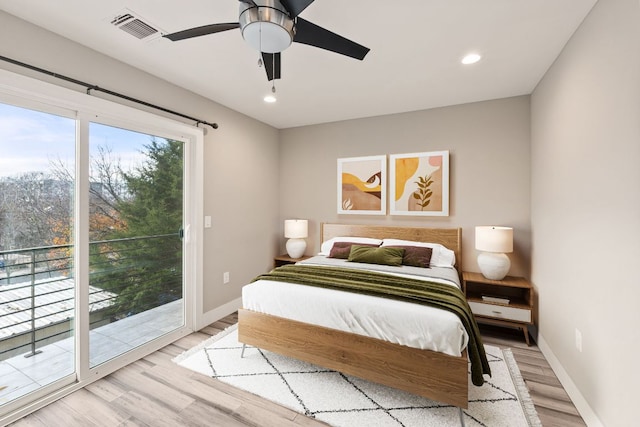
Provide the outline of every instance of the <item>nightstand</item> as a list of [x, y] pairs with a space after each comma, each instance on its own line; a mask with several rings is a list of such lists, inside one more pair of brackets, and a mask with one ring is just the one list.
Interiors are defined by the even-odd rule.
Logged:
[[297, 258], [297, 259], [292, 258], [286, 254], [281, 254], [283, 255], [276, 256], [274, 259], [274, 265], [276, 268], [285, 265], [290, 264], [294, 264], [297, 262], [310, 258], [310, 256], [302, 256], [301, 258]]
[[523, 331], [526, 343], [530, 345], [528, 325], [533, 325], [533, 315], [534, 307], [533, 288], [529, 281], [524, 278], [507, 276], [502, 280], [493, 280], [485, 278], [481, 273], [469, 272], [463, 272], [463, 291], [478, 322], [517, 328]]

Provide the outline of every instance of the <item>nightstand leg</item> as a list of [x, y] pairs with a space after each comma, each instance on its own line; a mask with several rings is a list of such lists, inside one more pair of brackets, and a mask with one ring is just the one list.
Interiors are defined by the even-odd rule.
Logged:
[[531, 346], [529, 337], [528, 328], [525, 326], [522, 327], [522, 328], [527, 346]]

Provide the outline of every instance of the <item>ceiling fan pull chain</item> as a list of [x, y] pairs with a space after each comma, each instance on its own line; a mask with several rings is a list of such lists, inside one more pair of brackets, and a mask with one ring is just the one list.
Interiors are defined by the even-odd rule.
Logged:
[[276, 91], [275, 86], [275, 78], [276, 80], [275, 73], [275, 58], [276, 54], [274, 53], [272, 56], [272, 71], [273, 75], [272, 82], [272, 92], [274, 95]]
[[262, 55], [262, 23], [259, 23], [260, 27], [259, 31], [260, 35], [259, 37], [260, 41], [260, 48], [258, 64], [258, 68], [261, 68], [263, 64]]

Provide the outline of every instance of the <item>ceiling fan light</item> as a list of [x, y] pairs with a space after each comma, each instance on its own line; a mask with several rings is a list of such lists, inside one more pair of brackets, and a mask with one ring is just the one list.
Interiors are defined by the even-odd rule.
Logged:
[[252, 47], [260, 52], [269, 53], [276, 53], [281, 52], [290, 46], [293, 40], [289, 33], [279, 25], [267, 22], [251, 23], [244, 27], [242, 34], [246, 42]]
[[251, 46], [260, 52], [269, 53], [276, 53], [281, 52], [287, 48], [292, 44], [294, 36], [294, 25], [293, 21], [287, 14], [280, 2], [276, 0], [267, 0], [264, 5], [254, 6], [240, 1], [240, 15], [239, 22], [243, 38]]

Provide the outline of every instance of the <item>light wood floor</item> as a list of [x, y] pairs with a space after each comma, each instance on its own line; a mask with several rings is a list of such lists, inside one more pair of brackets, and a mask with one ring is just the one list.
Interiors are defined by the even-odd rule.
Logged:
[[[231, 315], [150, 355], [14, 423], [15, 427], [38, 426], [46, 427], [95, 426], [258, 426], [262, 427], [311, 426], [327, 426], [325, 424], [284, 408], [215, 380], [182, 368], [171, 362], [172, 358], [236, 322], [238, 315]], [[530, 391], [543, 426], [548, 427], [560, 426], [564, 427], [586, 426], [538, 348], [534, 345], [527, 347], [520, 332], [482, 326], [484, 343], [511, 348]]]

